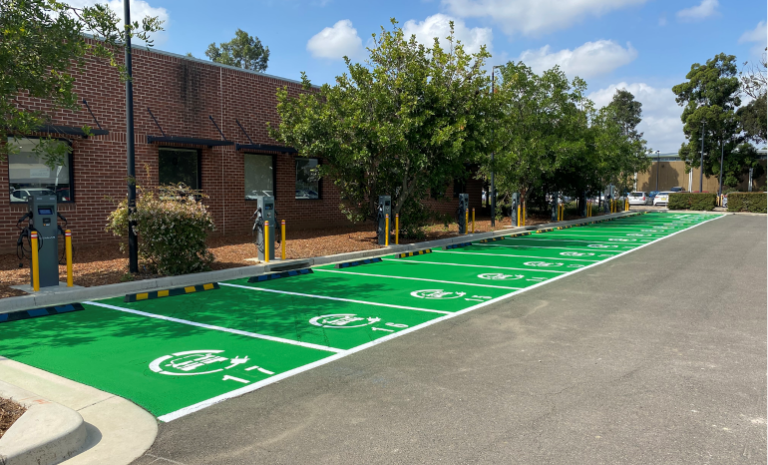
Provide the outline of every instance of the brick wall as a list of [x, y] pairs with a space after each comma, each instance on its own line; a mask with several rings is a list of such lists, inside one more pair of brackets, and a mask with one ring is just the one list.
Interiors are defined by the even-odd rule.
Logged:
[[[201, 189], [210, 197], [206, 200], [214, 219], [218, 235], [236, 235], [249, 233], [251, 226], [250, 217], [257, 203], [244, 198], [244, 155], [233, 146], [208, 147], [179, 144], [147, 144], [147, 135], [162, 135], [148, 112], [149, 107], [167, 135], [219, 140], [221, 136], [208, 118], [213, 117], [228, 140], [243, 144], [250, 143], [235, 122], [237, 118], [255, 144], [278, 145], [268, 135], [267, 122], [277, 123], [276, 94], [278, 88], [287, 86], [290, 94], [296, 96], [302, 91], [300, 83], [157, 51], [134, 49], [133, 58], [134, 116], [137, 183], [150, 188], [158, 184], [158, 150], [161, 145], [199, 149], [201, 156]], [[116, 70], [100, 60], [90, 59], [82, 73], [76, 75], [75, 91], [81, 99], [86, 99], [102, 127], [110, 131], [108, 135], [87, 138], [68, 137], [73, 147], [74, 203], [59, 205], [59, 211], [68, 218], [75, 245], [86, 246], [117, 242], [104, 229], [107, 217], [117, 201], [126, 195], [126, 155], [125, 90]], [[299, 229], [350, 225], [339, 209], [339, 193], [330, 179], [322, 180], [320, 200], [295, 200], [295, 155], [270, 152], [259, 152], [274, 155], [276, 209], [289, 227]], [[18, 232], [13, 225], [26, 211], [26, 205], [11, 205], [8, 193], [0, 196], [0, 252], [14, 251]], [[77, 112], [60, 110], [54, 113], [54, 123], [63, 126], [97, 126], [84, 106]], [[21, 97], [20, 101], [30, 109], [49, 110], [51, 105], [45, 101]], [[9, 187], [9, 167], [7, 161], [0, 164], [0, 185]], [[437, 209], [449, 213], [455, 210], [455, 201], [434, 204]], [[480, 189], [471, 194], [471, 202], [480, 204]]]

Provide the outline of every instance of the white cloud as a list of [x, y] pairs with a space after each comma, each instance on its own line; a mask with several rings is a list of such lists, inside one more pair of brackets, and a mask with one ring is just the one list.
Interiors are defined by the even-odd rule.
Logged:
[[760, 21], [754, 29], [744, 32], [740, 38], [738, 42], [740, 43], [749, 42], [765, 42], [767, 38], [768, 34], [768, 29], [765, 21]]
[[600, 16], [610, 11], [633, 5], [644, 3], [648, 0], [442, 0], [442, 4], [453, 14], [462, 18], [473, 17], [486, 17], [498, 24], [507, 35], [515, 34], [534, 35], [566, 28], [588, 16]]
[[619, 67], [632, 62], [637, 56], [637, 51], [628, 43], [626, 49], [612, 40], [601, 40], [594, 42], [588, 42], [573, 50], [567, 49], [552, 52], [549, 44], [537, 50], [525, 50], [518, 59], [530, 67], [536, 72], [540, 73], [558, 64], [570, 79], [577, 76], [584, 78], [588, 78], [608, 73]]
[[437, 14], [426, 18], [424, 21], [419, 22], [412, 20], [407, 21], [403, 26], [403, 30], [407, 39], [414, 34], [418, 42], [428, 47], [433, 45], [435, 37], [439, 38], [440, 44], [445, 50], [448, 46], [448, 42], [445, 38], [450, 35], [450, 21], [454, 21], [454, 31], [456, 39], [460, 40], [464, 46], [464, 50], [469, 53], [475, 53], [479, 51], [482, 45], [486, 45], [489, 52], [490, 51], [493, 36], [491, 28], [467, 28], [463, 20], [452, 18], [443, 14]]
[[[169, 16], [168, 12], [165, 8], [152, 6], [144, 0], [131, 0], [130, 3], [131, 10], [130, 15], [132, 21], [137, 21], [141, 24], [141, 19], [145, 17], [158, 17], [163, 23], [164, 31], [151, 34], [151, 38], [154, 40], [153, 45], [158, 46], [166, 42], [168, 38], [167, 32], [169, 25]], [[98, 3], [106, 4], [116, 15], [121, 25], [124, 21], [124, 7], [123, 0], [109, 0], [105, 2], [100, 0], [69, 0], [66, 3], [73, 7], [80, 8], [87, 6], [92, 6]], [[144, 43], [135, 39], [131, 42], [140, 45]]]
[[316, 58], [340, 59], [346, 56], [350, 58], [361, 56], [363, 51], [362, 41], [350, 20], [340, 20], [332, 27], [326, 27], [307, 41], [307, 50]]
[[678, 19], [682, 21], [694, 21], [701, 20], [714, 15], [717, 13], [717, 8], [719, 5], [718, 0], [702, 0], [701, 4], [696, 6], [678, 11], [677, 14]]
[[639, 131], [644, 133], [643, 137], [648, 143], [648, 147], [666, 153], [676, 153], [685, 139], [683, 131], [683, 125], [680, 119], [683, 109], [675, 101], [675, 96], [670, 88], [655, 88], [643, 83], [631, 83], [621, 82], [596, 91], [588, 95], [598, 108], [605, 106], [610, 103], [617, 89], [624, 89], [632, 93], [637, 101], [642, 102], [642, 120], [638, 127]]

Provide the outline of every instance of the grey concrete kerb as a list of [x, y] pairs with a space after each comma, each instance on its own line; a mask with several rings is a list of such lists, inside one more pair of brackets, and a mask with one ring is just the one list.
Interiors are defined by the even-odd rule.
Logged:
[[0, 313], [59, 305], [76, 302], [122, 296], [127, 294], [152, 291], [256, 276], [267, 273], [282, 271], [286, 269], [295, 269], [383, 256], [393, 254], [487, 239], [519, 232], [585, 224], [639, 214], [631, 211], [542, 225], [509, 228], [491, 232], [471, 234], [412, 244], [396, 245], [374, 249], [299, 260], [276, 261], [272, 263], [177, 276], [167, 277], [85, 288], [63, 289], [36, 295], [29, 295], [0, 299]]
[[47, 465], [60, 463], [76, 455], [84, 446], [87, 436], [85, 422], [80, 414], [71, 409], [13, 385], [0, 381], [0, 397], [9, 398], [25, 406], [27, 410], [0, 439], [0, 460], [6, 465]]

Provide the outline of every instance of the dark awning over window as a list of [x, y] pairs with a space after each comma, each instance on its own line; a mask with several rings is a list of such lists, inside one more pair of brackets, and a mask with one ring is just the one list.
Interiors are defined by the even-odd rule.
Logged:
[[[82, 127], [63, 126], [53, 125], [45, 125], [38, 128], [38, 132], [42, 132], [84, 137], [84, 139], [88, 137]], [[89, 131], [91, 135], [99, 136], [102, 135], [108, 135], [109, 131], [107, 130], [90, 128]]]
[[236, 150], [254, 150], [269, 151], [285, 153], [299, 153], [295, 148], [282, 146], [262, 144], [236, 144]]
[[208, 139], [188, 137], [178, 136], [147, 136], [148, 143], [160, 142], [161, 143], [178, 143], [196, 145], [208, 146], [209, 148], [215, 146], [227, 146], [234, 145], [233, 141], [214, 139]]

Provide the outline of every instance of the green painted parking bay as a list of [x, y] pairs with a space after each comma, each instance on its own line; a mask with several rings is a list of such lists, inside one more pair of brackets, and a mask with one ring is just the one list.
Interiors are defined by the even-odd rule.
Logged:
[[555, 239], [543, 238], [539, 239], [535, 238], [530, 238], [524, 237], [506, 238], [500, 241], [495, 242], [488, 245], [497, 246], [535, 248], [544, 248], [568, 250], [580, 250], [584, 251], [597, 250], [611, 250], [620, 252], [632, 249], [640, 245], [630, 245], [623, 243], [612, 244], [599, 241], [589, 241], [564, 239], [560, 240]]
[[494, 257], [507, 256], [518, 257], [528, 259], [556, 259], [573, 263], [577, 263], [590, 264], [599, 261], [604, 258], [610, 258], [617, 253], [605, 253], [598, 251], [571, 251], [551, 249], [531, 249], [504, 247], [494, 247], [495, 242], [488, 243], [476, 243], [471, 246], [446, 250], [433, 250], [433, 254], [462, 255], [492, 256]]
[[156, 416], [162, 416], [221, 395], [267, 380], [271, 377], [334, 355], [330, 352], [285, 344], [136, 315], [85, 304], [85, 310], [68, 313], [3, 323], [0, 350], [3, 356], [129, 399], [142, 406]]
[[[437, 312], [442, 314], [459, 311], [507, 294], [514, 291], [506, 289], [467, 286], [462, 284], [450, 284], [347, 274], [315, 272], [317, 273], [255, 283], [248, 283], [246, 279], [232, 281], [223, 284], [235, 284], [248, 287], [255, 293], [278, 293], [319, 297], [339, 301], [343, 301], [415, 311]], [[355, 267], [349, 270], [363, 268]]]
[[519, 271], [479, 266], [453, 266], [448, 263], [431, 263], [406, 259], [398, 259], [390, 258], [381, 262], [339, 270], [331, 266], [327, 267], [314, 268], [315, 273], [383, 277], [398, 280], [407, 280], [413, 282], [421, 281], [423, 285], [435, 287], [460, 285], [477, 292], [482, 292], [486, 288], [500, 289], [509, 292], [526, 287], [532, 282], [536, 282], [559, 275], [557, 274], [538, 272], [534, 269], [530, 271]]
[[168, 298], [126, 303], [119, 299], [104, 300], [100, 303], [182, 320], [252, 333], [259, 336], [285, 339], [285, 343], [296, 342], [337, 349], [350, 349], [442, 316], [442, 313], [424, 312], [286, 294], [260, 292], [222, 284], [220, 290], [190, 294]]
[[[592, 263], [552, 258], [531, 258], [506, 254], [493, 254], [497, 250], [506, 250], [505, 246], [495, 246], [505, 241], [499, 241], [482, 248], [488, 254], [480, 255], [465, 253], [435, 253], [411, 257], [405, 260], [411, 263], [438, 265], [437, 272], [442, 273], [455, 267], [473, 270], [479, 273], [503, 272], [508, 273], [522, 274], [527, 278], [539, 278], [543, 280], [559, 276], [568, 272], [581, 268]], [[539, 254], [539, 249], [525, 249], [526, 253]]]

